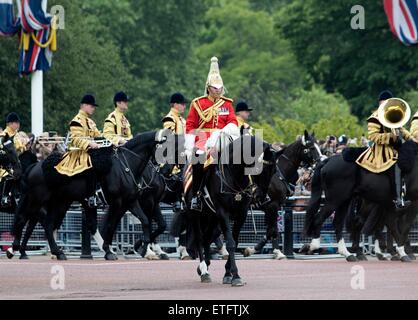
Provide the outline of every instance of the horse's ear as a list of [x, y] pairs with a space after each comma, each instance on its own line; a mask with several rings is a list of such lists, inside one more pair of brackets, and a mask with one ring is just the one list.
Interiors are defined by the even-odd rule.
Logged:
[[304, 131], [304, 136], [307, 141], [309, 138], [309, 134], [307, 130]]
[[315, 131], [313, 131], [311, 135], [314, 139], [315, 137]]

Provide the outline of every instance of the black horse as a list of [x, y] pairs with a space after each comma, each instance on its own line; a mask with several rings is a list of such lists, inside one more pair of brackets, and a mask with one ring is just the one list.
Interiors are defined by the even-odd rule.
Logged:
[[[169, 259], [168, 255], [163, 251], [157, 242], [157, 238], [167, 230], [167, 224], [160, 208], [160, 203], [162, 202], [173, 205], [174, 210], [181, 205], [183, 184], [180, 174], [172, 174], [174, 166], [173, 164], [167, 164], [162, 167], [158, 165], [154, 159], [148, 163], [140, 181], [141, 187], [141, 191], [138, 200], [141, 207], [147, 216], [150, 222], [153, 221], [158, 225], [156, 229], [152, 231], [150, 238], [150, 244], [147, 249], [147, 253], [145, 257], [151, 260], [159, 258], [165, 260]], [[143, 246], [142, 240], [138, 240], [134, 246], [136, 252]]]
[[[145, 241], [149, 240], [149, 224], [148, 220], [137, 203], [138, 186], [132, 189], [132, 182], [139, 179], [157, 145], [165, 141], [170, 131], [157, 131], [138, 135], [123, 147], [113, 152], [113, 148], [106, 148], [94, 151], [92, 158], [100, 159], [94, 168], [72, 178], [59, 176], [54, 185], [45, 173], [47, 167], [51, 170], [57, 159], [52, 157], [43, 162], [37, 164], [25, 174], [22, 197], [16, 212], [13, 233], [15, 237], [12, 250], [17, 252], [20, 248], [20, 242], [22, 231], [28, 220], [32, 218], [42, 221], [52, 254], [57, 256], [58, 260], [65, 260], [67, 256], [58, 248], [53, 235], [54, 231], [59, 229], [67, 211], [74, 201], [86, 204], [86, 199], [94, 194], [97, 181], [100, 181], [110, 207], [104, 228], [113, 232], [116, 227], [113, 223], [121, 214], [120, 210], [129, 210], [141, 220], [144, 228]], [[116, 257], [110, 249], [111, 240], [107, 231], [103, 244], [100, 235], [97, 230], [97, 210], [86, 210], [87, 225], [90, 231], [94, 236], [99, 245], [106, 253], [105, 258], [114, 261]], [[58, 175], [55, 171], [55, 180]]]
[[[347, 250], [343, 237], [343, 230], [347, 216], [355, 198], [359, 197], [376, 205], [384, 218], [384, 222], [394, 237], [398, 245], [398, 252], [402, 261], [411, 261], [405, 252], [404, 247], [408, 239], [405, 231], [399, 231], [397, 216], [403, 211], [395, 210], [392, 198], [393, 193], [390, 176], [386, 173], [376, 174], [367, 171], [359, 167], [353, 162], [345, 161], [342, 155], [337, 155], [320, 164], [315, 171], [312, 183], [312, 196], [308, 207], [305, 225], [305, 232], [307, 236], [313, 237], [311, 244], [304, 247], [301, 251], [311, 253], [320, 248], [320, 232], [322, 225], [329, 216], [335, 212], [334, 225], [338, 243], [338, 252], [346, 257], [347, 261], [358, 261], [357, 257]], [[418, 201], [418, 160], [415, 156], [408, 159], [413, 165], [405, 177], [407, 189], [406, 199], [413, 201]], [[325, 192], [325, 202], [324, 207], [320, 209], [322, 192]], [[382, 224], [376, 225], [373, 231], [377, 232], [382, 228]], [[406, 142], [402, 148], [407, 144], [410, 145], [414, 142]], [[405, 229], [411, 228], [409, 224]]]
[[[202, 213], [190, 210], [187, 213], [192, 232], [190, 241], [191, 251], [196, 251], [201, 263], [197, 270], [203, 283], [210, 283], [211, 279], [208, 270], [211, 258], [210, 245], [219, 235], [218, 231], [220, 227], [225, 239], [229, 257], [225, 267], [226, 272], [222, 283], [234, 286], [244, 286], [244, 282], [239, 276], [235, 258], [235, 252], [238, 245], [238, 238], [242, 227], [246, 219], [249, 207], [254, 198], [258, 201], [264, 201], [271, 178], [275, 172], [275, 154], [270, 145], [250, 136], [242, 136], [221, 150], [218, 164], [211, 165], [208, 169], [204, 186], [206, 197], [204, 208]], [[246, 170], [257, 165], [258, 173], [253, 176], [246, 175]], [[251, 163], [243, 156], [245, 151], [250, 151], [256, 160]], [[191, 195], [190, 189], [186, 196], [186, 202], [190, 205]], [[257, 144], [261, 147], [259, 152], [255, 147]], [[230, 226], [234, 220], [234, 227]], [[226, 156], [221, 155], [226, 152]], [[236, 156], [239, 156], [238, 162]]]
[[286, 257], [280, 250], [279, 243], [279, 233], [277, 223], [277, 215], [279, 210], [285, 203], [287, 198], [292, 192], [290, 184], [295, 184], [298, 179], [298, 170], [302, 163], [307, 166], [311, 166], [321, 159], [322, 154], [314, 136], [305, 131], [303, 137], [280, 151], [276, 162], [277, 170], [271, 181], [268, 192], [271, 201], [261, 206], [260, 209], [265, 212], [266, 236], [253, 248], [246, 248], [244, 252], [244, 256], [250, 256], [255, 253], [260, 253], [270, 239], [273, 247], [274, 258], [280, 260]]

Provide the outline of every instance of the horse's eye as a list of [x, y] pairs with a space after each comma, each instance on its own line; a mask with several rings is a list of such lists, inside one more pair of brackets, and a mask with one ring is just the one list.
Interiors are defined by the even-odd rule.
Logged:
[[308, 154], [309, 152], [308, 148], [307, 150], [306, 148], [304, 151], [305, 154]]

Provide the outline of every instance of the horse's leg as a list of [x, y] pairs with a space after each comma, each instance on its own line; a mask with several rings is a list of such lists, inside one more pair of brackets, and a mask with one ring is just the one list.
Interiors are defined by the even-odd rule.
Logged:
[[167, 224], [161, 211], [159, 204], [155, 204], [157, 205], [154, 205], [154, 220], [157, 224], [157, 228], [151, 235], [152, 250], [163, 260], [169, 260], [167, 253], [163, 251], [156, 241], [157, 237], [164, 233], [167, 227]]
[[12, 230], [12, 235], [14, 236], [14, 240], [11, 248], [8, 249], [6, 253], [8, 258], [12, 259], [17, 251], [20, 251], [21, 245], [21, 241], [23, 230], [28, 220], [33, 214], [33, 213], [36, 208], [32, 209], [27, 195], [23, 196], [14, 216], [14, 220]]
[[[242, 286], [246, 283], [239, 277], [238, 270], [235, 259], [235, 252], [237, 245], [232, 232], [230, 222], [230, 218], [229, 214], [226, 210], [221, 207], [217, 209], [217, 214], [220, 221], [220, 225], [226, 241], [226, 246], [229, 256], [228, 261], [225, 268], [226, 268], [227, 273], [229, 268], [229, 271], [232, 275], [232, 286]], [[239, 236], [239, 231], [238, 234]]]
[[210, 236], [212, 236], [213, 230], [205, 229], [205, 235], [201, 233], [203, 233], [201, 226], [201, 220], [200, 222], [201, 217], [194, 212], [192, 212], [193, 215], [192, 220], [193, 236], [194, 249], [196, 250], [200, 263], [197, 269], [197, 272], [201, 279], [201, 283], [211, 283], [212, 281], [208, 270], [208, 266], [205, 260], [203, 249], [203, 240], [204, 236], [209, 237], [209, 234], [206, 235], [206, 233], [210, 233]]
[[348, 212], [349, 204], [346, 203], [342, 205], [335, 211], [335, 215], [333, 223], [334, 229], [335, 229], [336, 237], [338, 245], [338, 253], [344, 256], [348, 262], [354, 262], [358, 261], [356, 257], [351, 253], [349, 251], [346, 246], [345, 241], [343, 237], [343, 231], [346, 217]]
[[414, 202], [414, 206], [408, 209], [408, 211], [406, 215], [404, 215], [400, 220], [399, 218], [399, 223], [398, 223], [403, 243], [405, 244], [405, 250], [408, 256], [411, 260], [416, 260], [416, 257], [412, 249], [409, 238], [409, 235], [413, 226], [415, 223], [417, 215], [417, 206], [416, 202]]
[[277, 223], [278, 211], [278, 207], [274, 207], [272, 211], [269, 220], [267, 221], [266, 222], [269, 230], [267, 235], [267, 239], [271, 238], [272, 245], [274, 257], [275, 260], [281, 260], [286, 259], [286, 256], [281, 252], [279, 242], [280, 235]]
[[105, 253], [105, 259], [109, 261], [114, 261], [118, 259], [116, 254], [112, 251], [111, 247], [116, 229], [120, 220], [123, 216], [125, 212], [124, 208], [122, 206], [121, 200], [116, 200], [111, 203], [102, 228], [103, 244], [102, 248]]
[[28, 258], [26, 251], [27, 244], [38, 222], [38, 219], [34, 218], [33, 218], [29, 220], [21, 246], [19, 252], [20, 250], [20, 259], [25, 260], [29, 259]]
[[313, 254], [315, 251], [320, 249], [321, 247], [320, 237], [321, 229], [324, 223], [332, 214], [335, 210], [335, 206], [330, 204], [326, 204], [323, 208], [321, 208], [314, 222], [314, 236], [310, 244], [310, 245], [305, 246], [299, 251], [302, 253]]
[[[270, 206], [265, 209], [264, 220], [266, 228], [266, 236], [261, 239], [257, 244], [255, 247], [247, 247], [244, 252], [244, 256], [247, 257], [254, 255], [252, 254], [257, 254], [261, 253], [263, 249], [268, 242], [272, 237], [274, 233], [274, 225], [275, 224], [277, 228], [277, 212], [272, 214], [272, 210], [273, 211]], [[276, 219], [274, 224], [272, 220]]]
[[401, 234], [399, 229], [398, 220], [398, 215], [397, 215], [395, 210], [391, 210], [386, 216], [386, 224], [390, 232], [397, 244], [397, 249], [396, 247], [397, 255], [392, 258], [393, 261], [399, 261], [399, 259], [403, 262], [411, 262], [411, 260], [408, 256], [405, 251], [405, 246], [404, 248], [405, 243], [404, 239]]
[[63, 200], [59, 202], [57, 201], [52, 201], [48, 207], [47, 214], [45, 221], [45, 233], [51, 250], [51, 254], [56, 256], [58, 260], [67, 260], [67, 258], [63, 251], [59, 248], [57, 244], [55, 239], [54, 234], [59, 228], [64, 218], [66, 213], [72, 202], [69, 200], [65, 201]]
[[151, 231], [150, 233], [151, 228], [151, 224], [150, 220], [139, 205], [138, 201], [135, 201], [131, 204], [130, 209], [131, 213], [138, 218], [141, 222], [141, 224], [143, 232], [143, 244], [141, 249], [140, 250], [140, 255], [144, 258], [151, 259], [155, 259], [155, 253], [150, 249], [150, 245], [151, 241], [150, 239]]

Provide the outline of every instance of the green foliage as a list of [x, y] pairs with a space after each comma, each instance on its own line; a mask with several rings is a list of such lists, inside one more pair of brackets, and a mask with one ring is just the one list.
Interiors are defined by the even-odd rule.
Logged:
[[377, 98], [380, 91], [389, 88], [398, 96], [416, 88], [418, 77], [418, 51], [414, 48], [404, 46], [391, 33], [383, 7], [383, 1], [364, 1], [360, 4], [365, 8], [366, 30], [352, 30], [350, 24], [352, 17], [349, 10], [360, 2], [353, 0], [338, 0], [330, 1], [304, 0], [302, 1], [293, 1], [276, 12], [276, 25], [281, 34], [290, 42], [299, 62], [303, 65], [316, 82], [322, 84], [328, 92], [339, 92], [348, 100], [355, 114], [361, 118], [366, 118], [377, 105]]

